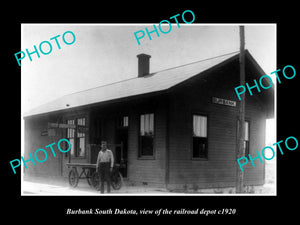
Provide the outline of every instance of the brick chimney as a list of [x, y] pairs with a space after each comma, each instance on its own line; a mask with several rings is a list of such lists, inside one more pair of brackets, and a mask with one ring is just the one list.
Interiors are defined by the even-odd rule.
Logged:
[[138, 59], [138, 77], [142, 77], [148, 74], [149, 74], [150, 66], [150, 60], [151, 56], [146, 54], [142, 54], [144, 53], [137, 55]]

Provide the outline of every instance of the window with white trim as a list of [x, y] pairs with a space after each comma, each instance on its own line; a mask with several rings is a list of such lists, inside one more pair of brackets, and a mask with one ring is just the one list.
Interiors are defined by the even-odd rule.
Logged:
[[139, 141], [139, 157], [148, 156], [154, 156], [154, 149], [153, 145], [154, 141], [154, 113], [151, 113], [147, 114], [141, 114], [140, 117], [140, 122]]
[[192, 158], [207, 158], [208, 152], [208, 147], [207, 128], [207, 116], [201, 115], [193, 115], [193, 142], [192, 147], [193, 145], [192, 152]]
[[82, 117], [78, 118], [76, 118], [67, 120], [67, 124], [77, 125], [76, 126], [76, 128], [67, 128], [67, 137], [71, 145], [71, 148], [70, 153], [72, 157], [85, 157], [86, 153], [86, 137], [85, 133], [81, 128], [85, 127], [86, 123], [86, 118]]

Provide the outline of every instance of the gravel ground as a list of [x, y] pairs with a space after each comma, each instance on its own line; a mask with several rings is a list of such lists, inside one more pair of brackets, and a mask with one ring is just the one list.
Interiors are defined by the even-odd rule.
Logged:
[[270, 160], [272, 161], [265, 161], [266, 165], [265, 181], [265, 185], [262, 187], [264, 187], [262, 191], [263, 194], [276, 194], [276, 161], [274, 160]]
[[[40, 177], [26, 177], [22, 183], [22, 194], [27, 195], [92, 195], [98, 195], [100, 191], [97, 191], [93, 188], [89, 186], [86, 180], [81, 180], [76, 188], [70, 187], [66, 178], [57, 179], [47, 179]], [[115, 190], [111, 188], [111, 195], [149, 195], [160, 195], [193, 194], [205, 194], [205, 192], [201, 191], [195, 193], [189, 191], [189, 192], [180, 191], [176, 192], [172, 191], [172, 193], [164, 188], [151, 187], [147, 186], [138, 186], [126, 185], [126, 182], [120, 190]], [[248, 189], [248, 194], [276, 195], [276, 161], [270, 160], [272, 161], [265, 161], [266, 165], [265, 184], [263, 187], [256, 189]], [[222, 194], [222, 192], [219, 193]]]

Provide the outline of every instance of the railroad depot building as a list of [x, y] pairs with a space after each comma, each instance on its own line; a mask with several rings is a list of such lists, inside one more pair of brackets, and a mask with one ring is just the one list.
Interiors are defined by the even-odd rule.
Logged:
[[[67, 184], [69, 169], [65, 164], [70, 162], [87, 163], [95, 164], [100, 147], [101, 140], [107, 140], [109, 148], [113, 151], [117, 163], [122, 165], [121, 172], [126, 181], [138, 185], [149, 185], [165, 187], [169, 189], [198, 188], [220, 188], [235, 187], [237, 168], [236, 156], [239, 100], [234, 90], [239, 84], [239, 51], [172, 68], [150, 74], [150, 56], [145, 54], [138, 54], [138, 75], [134, 78], [70, 94], [34, 109], [24, 115], [25, 125], [25, 147], [24, 160], [29, 159], [28, 153], [33, 154], [38, 149], [46, 146], [63, 138], [67, 138], [71, 144], [71, 150], [67, 153], [62, 153], [54, 146], [56, 157], [52, 156], [50, 148], [46, 148], [49, 152], [47, 161], [32, 166], [32, 162], [28, 162], [28, 169], [24, 169], [24, 176], [40, 176], [54, 179], [58, 177], [65, 177]], [[265, 147], [265, 139], [266, 119], [274, 116], [274, 87], [260, 92], [254, 89], [252, 97], [246, 91], [245, 122], [245, 147], [246, 153], [256, 158], [256, 152]], [[255, 168], [249, 162], [244, 168], [244, 184], [248, 186], [258, 186], [264, 184], [265, 176], [265, 164], [255, 160]], [[265, 74], [247, 49], [245, 53], [246, 63], [246, 82], [254, 85], [253, 80]], [[74, 128], [63, 128], [65, 124], [74, 125]]]

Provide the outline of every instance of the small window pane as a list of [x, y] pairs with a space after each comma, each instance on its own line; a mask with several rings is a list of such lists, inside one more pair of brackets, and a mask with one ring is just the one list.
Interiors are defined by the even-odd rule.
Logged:
[[144, 156], [152, 156], [153, 154], [153, 138], [150, 136], [142, 136], [141, 139], [141, 155]]
[[145, 135], [145, 123], [144, 119], [145, 121], [145, 116], [143, 115], [141, 115], [140, 122], [140, 135], [143, 135], [141, 136]]
[[[77, 124], [82, 127], [85, 126], [85, 118], [78, 118], [77, 120]], [[85, 135], [85, 133], [83, 132], [79, 132], [79, 128], [78, 130], [77, 137], [84, 137]]]
[[71, 150], [71, 155], [74, 156], [75, 156], [75, 150], [74, 146], [75, 148], [74, 143], [74, 139], [72, 138], [73, 139], [69, 139], [69, 141], [71, 145], [71, 149], [70, 152]]
[[128, 127], [128, 116], [124, 116], [123, 119], [123, 127]]
[[193, 135], [196, 137], [207, 137], [207, 117], [205, 116], [194, 115], [193, 118]]
[[193, 158], [207, 158], [207, 138], [195, 137], [193, 137]]
[[[67, 131], [67, 137], [70, 138], [74, 138], [74, 136], [75, 130], [72, 128], [68, 128]], [[74, 124], [74, 120], [69, 120], [68, 119], [67, 124]]]
[[145, 114], [147, 115], [144, 115], [144, 119], [145, 129], [144, 127], [145, 131], [145, 135], [149, 135], [149, 124], [150, 126], [149, 121], [149, 114]]
[[149, 117], [149, 134], [152, 135], [154, 134], [154, 114], [150, 114]]
[[192, 157], [195, 158], [207, 158], [208, 153], [207, 138], [207, 116], [195, 115], [193, 115], [193, 152]]
[[245, 157], [246, 156], [247, 157], [250, 153], [249, 145], [249, 141], [244, 141]]
[[150, 114], [142, 114], [140, 117], [140, 128], [139, 147], [139, 156], [153, 156], [154, 152], [153, 154], [154, 133], [154, 114], [152, 113]]
[[[250, 123], [249, 121], [245, 121], [245, 136], [244, 143], [245, 155], [247, 158], [250, 153], [250, 145], [249, 141], [250, 137]], [[237, 120], [237, 136], [238, 134], [240, 124], [239, 120]], [[238, 139], [238, 136], [237, 137]]]
[[245, 121], [245, 140], [248, 141], [249, 141], [249, 122], [247, 121]]
[[79, 145], [78, 152], [78, 156], [85, 156], [85, 139], [83, 136], [82, 138], [78, 138], [78, 143], [79, 141], [78, 147]]

